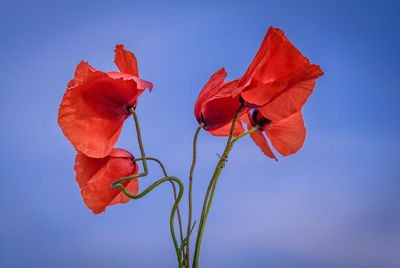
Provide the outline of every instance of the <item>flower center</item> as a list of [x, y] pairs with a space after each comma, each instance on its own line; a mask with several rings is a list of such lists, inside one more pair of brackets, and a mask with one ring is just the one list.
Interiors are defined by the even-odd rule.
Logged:
[[272, 122], [271, 120], [259, 114], [259, 110], [255, 109], [253, 112], [252, 117], [253, 121], [257, 124], [260, 125], [261, 129], [262, 129], [268, 124]]

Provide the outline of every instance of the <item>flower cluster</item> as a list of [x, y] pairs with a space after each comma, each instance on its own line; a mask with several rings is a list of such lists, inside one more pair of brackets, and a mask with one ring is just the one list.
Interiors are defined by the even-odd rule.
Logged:
[[[86, 62], [79, 63], [76, 69], [74, 78], [69, 82], [58, 112], [58, 122], [64, 134], [78, 152], [75, 161], [76, 179], [81, 189], [81, 194], [86, 205], [96, 214], [103, 212], [107, 206], [130, 201], [119, 189], [111, 189], [110, 184], [116, 179], [132, 175], [138, 172], [137, 164], [133, 161], [133, 155], [126, 150], [114, 148], [120, 134], [124, 121], [129, 117], [131, 108], [136, 108], [138, 97], [147, 87], [150, 91], [154, 85], [149, 82], [139, 78], [136, 57], [132, 52], [125, 50], [123, 45], [117, 45], [115, 51], [115, 62], [120, 72], [104, 72], [96, 70]], [[136, 179], [123, 183], [134, 195], [138, 192], [138, 183]]]
[[204, 129], [216, 136], [228, 136], [232, 122], [239, 107], [243, 105], [240, 116], [240, 120], [237, 121], [233, 135], [236, 136], [244, 132], [242, 122], [251, 128], [259, 124], [259, 129], [249, 134], [254, 141], [268, 157], [276, 159], [276, 157], [270, 148], [263, 132], [267, 135], [273, 147], [282, 155], [287, 156], [298, 151], [304, 143], [306, 131], [302, 116], [302, 107], [312, 92], [317, 78], [324, 74], [318, 65], [311, 64], [288, 39], [280, 29], [270, 27], [254, 59], [243, 76], [233, 81], [225, 82], [227, 74], [224, 68], [213, 74], [200, 93], [196, 102], [194, 110], [197, 121], [204, 124]]

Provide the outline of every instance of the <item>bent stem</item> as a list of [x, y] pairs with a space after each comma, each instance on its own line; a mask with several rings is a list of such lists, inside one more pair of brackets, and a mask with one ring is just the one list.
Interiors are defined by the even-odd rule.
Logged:
[[191, 225], [192, 213], [192, 190], [193, 174], [196, 162], [197, 151], [196, 149], [197, 145], [197, 141], [198, 135], [201, 129], [204, 125], [204, 123], [201, 123], [197, 129], [194, 136], [193, 143], [193, 157], [189, 178], [189, 188], [188, 192], [189, 204], [189, 213], [188, 217], [187, 236], [186, 257], [186, 262], [189, 263], [189, 243], [190, 235], [192, 227]]
[[145, 154], [142, 141], [138, 118], [135, 111], [133, 107], [128, 110], [132, 113], [132, 114], [134, 118], [137, 135], [138, 142], [141, 154], [141, 158], [139, 158], [143, 160], [143, 166], [144, 172], [142, 173], [134, 174], [134, 175], [119, 179], [115, 181], [111, 184], [111, 188], [117, 188], [120, 184], [122, 182], [128, 181], [136, 178], [148, 176], [148, 171]]
[[[127, 196], [132, 199], [138, 199], [144, 196], [156, 187], [162, 183], [166, 181], [170, 181], [173, 185], [175, 201], [171, 212], [170, 221], [170, 228], [171, 234], [178, 259], [179, 267], [182, 267], [181, 254], [181, 250], [177, 243], [173, 223], [174, 225], [174, 216], [179, 204], [183, 194], [183, 185], [181, 181], [176, 177], [166, 176], [166, 171], [162, 164], [158, 159], [150, 158], [158, 163], [159, 163], [165, 175], [165, 177], [154, 183], [140, 194], [136, 195], [131, 195], [121, 183], [127, 181], [137, 178], [144, 177], [148, 175], [147, 159], [144, 151], [138, 119], [134, 108], [133, 107], [128, 110], [132, 113], [134, 118], [137, 135], [138, 142], [141, 154], [141, 158], [140, 159], [143, 163], [144, 172], [116, 180], [111, 184], [111, 188], [118, 188]], [[180, 186], [178, 197], [176, 197], [176, 190], [173, 181], [177, 182]], [[181, 220], [180, 222], [180, 231], [181, 229]], [[181, 241], [182, 239], [182, 231], [181, 233]]]
[[175, 201], [171, 212], [170, 219], [170, 230], [177, 256], [179, 265], [180, 268], [183, 267], [182, 264], [182, 258], [181, 249], [178, 245], [175, 234], [174, 227], [174, 217], [180, 201], [183, 195], [183, 193], [184, 187], [182, 182], [177, 178], [172, 176], [168, 176], [161, 179], [157, 181], [144, 190], [142, 193], [135, 195], [130, 194], [123, 185], [119, 184], [118, 183], [116, 187], [117, 187], [127, 196], [132, 199], [139, 199], [145, 196], [146, 195], [159, 185], [167, 181], [173, 181], [178, 183], [179, 185], [179, 192], [176, 201]]
[[[183, 239], [182, 222], [180, 213], [179, 206], [177, 208], [177, 212], [179, 227], [181, 244], [183, 243]], [[146, 157], [146, 160], [157, 162], [162, 170], [163, 173], [165, 177], [168, 177], [166, 170], [163, 165], [161, 161], [156, 158], [148, 157]], [[174, 182], [171, 180], [170, 182], [173, 188], [173, 193], [175, 202], [177, 200], [176, 189]], [[134, 159], [133, 162], [138, 162], [144, 160], [140, 158], [136, 158], [138, 159]], [[183, 249], [182, 253], [184, 257], [185, 255], [185, 249]], [[185, 258], [182, 260], [184, 261], [184, 265], [187, 266]]]

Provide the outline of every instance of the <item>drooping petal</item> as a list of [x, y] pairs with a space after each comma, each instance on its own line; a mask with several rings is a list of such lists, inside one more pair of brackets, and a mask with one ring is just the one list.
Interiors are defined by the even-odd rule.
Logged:
[[300, 111], [310, 95], [313, 91], [315, 85], [316, 79], [320, 76], [324, 74], [318, 65], [310, 65], [304, 70], [299, 71], [297, 75], [293, 77], [289, 84], [288, 89], [274, 99], [269, 103], [263, 107], [260, 107], [259, 110], [263, 116], [271, 120], [277, 121], [285, 118], [296, 112]]
[[270, 141], [272, 145], [278, 152], [284, 156], [287, 156], [296, 153], [303, 145], [305, 138], [306, 134], [306, 130], [303, 119], [301, 111], [293, 114], [286, 118], [279, 121], [273, 121], [265, 127], [265, 132]]
[[258, 52], [246, 72], [243, 76], [240, 84], [248, 86], [241, 94], [242, 97], [250, 107], [259, 107], [268, 103], [288, 89], [294, 77], [299, 70], [303, 70], [308, 68], [310, 64], [309, 60], [301, 54], [299, 50], [291, 43], [281, 30], [276, 28], [270, 27], [266, 35]]
[[79, 85], [79, 84], [83, 83], [88, 76], [89, 72], [95, 72], [96, 70], [86, 62], [82, 61], [77, 65], [75, 72], [74, 79], [73, 79], [67, 84], [68, 88], [74, 87]]
[[[103, 158], [91, 158], [81, 153], [77, 153], [75, 163], [76, 179], [81, 189], [81, 193], [84, 201], [88, 208], [91, 209], [94, 214], [98, 214], [105, 211], [106, 207], [120, 203], [127, 203], [130, 199], [123, 194], [120, 189], [113, 189], [110, 187], [112, 182], [118, 179], [136, 174], [138, 171], [138, 166], [132, 161], [133, 157], [130, 153], [122, 149], [112, 149], [110, 156]], [[136, 178], [127, 182], [122, 183], [128, 190], [131, 194], [136, 195], [138, 192], [138, 182]]]
[[278, 161], [276, 157], [272, 151], [262, 131], [258, 130], [257, 130], [249, 134], [252, 139], [265, 155], [269, 157]]
[[123, 45], [116, 45], [115, 53], [115, 57], [114, 61], [121, 73], [124, 73], [133, 75], [138, 77], [139, 76], [138, 71], [137, 59], [133, 53], [127, 50], [125, 50]]
[[[265, 155], [269, 157], [278, 161], [276, 157], [272, 151], [262, 131], [261, 130], [257, 130], [249, 134], [252, 139]], [[252, 129], [255, 125], [254, 121], [253, 121], [249, 112], [248, 113], [242, 116], [241, 119], [247, 126], [248, 130]]]
[[91, 157], [97, 158], [101, 158], [106, 156], [110, 153], [118, 138], [124, 121], [129, 115], [127, 111], [129, 107], [134, 106], [140, 93], [137, 89], [137, 85], [134, 80], [114, 79], [107, 74], [99, 71], [95, 72], [90, 72], [88, 77], [82, 85], [67, 89], [59, 109], [58, 118], [58, 122], [64, 133], [77, 150]]

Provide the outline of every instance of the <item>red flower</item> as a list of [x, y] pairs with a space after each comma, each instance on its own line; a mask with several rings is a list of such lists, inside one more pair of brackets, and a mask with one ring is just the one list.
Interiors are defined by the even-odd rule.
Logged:
[[[257, 108], [264, 117], [274, 121], [278, 121], [286, 118], [295, 113], [299, 112], [313, 90], [316, 78], [324, 74], [318, 65], [310, 64], [309, 60], [300, 53], [287, 38], [282, 31], [276, 28], [270, 27], [255, 57], [244, 75], [240, 78], [231, 82], [224, 82], [226, 75], [225, 69], [221, 69], [212, 76], [200, 93], [195, 105], [195, 116], [199, 123], [205, 123], [204, 128], [214, 134], [225, 136], [229, 134], [230, 125], [239, 106], [242, 102], [245, 106], [242, 115], [252, 108]], [[241, 124], [237, 123], [235, 129], [237, 133], [243, 132]]]
[[[229, 82], [224, 82], [227, 75], [224, 67], [212, 75], [210, 79], [203, 88], [198, 97], [194, 109], [195, 117], [199, 123], [205, 123], [204, 128], [212, 134], [216, 136], [228, 136], [232, 122], [237, 111], [241, 104], [239, 100], [239, 95], [232, 94], [237, 88], [239, 83], [239, 79]], [[234, 136], [238, 135], [244, 131], [244, 130], [240, 122], [238, 122], [235, 127]]]
[[111, 151], [117, 141], [125, 119], [130, 115], [128, 110], [132, 107], [136, 107], [139, 95], [147, 88], [152, 90], [152, 84], [139, 78], [136, 58], [134, 54], [124, 49], [123, 45], [117, 45], [115, 51], [115, 63], [121, 72], [107, 72], [97, 71], [87, 63], [82, 61], [76, 68], [74, 79], [69, 82], [59, 109], [58, 118], [58, 122], [64, 134], [74, 146], [76, 150], [85, 154], [90, 157], [99, 158], [106, 157]]
[[287, 156], [296, 153], [302, 146], [304, 142], [306, 134], [306, 130], [301, 111], [294, 113], [287, 117], [279, 120], [271, 120], [264, 117], [256, 108], [251, 116], [250, 112], [249, 112], [241, 118], [247, 125], [248, 130], [259, 124], [261, 128], [249, 134], [253, 140], [267, 156], [276, 160], [278, 160], [270, 148], [263, 132], [266, 134], [272, 145], [278, 152], [284, 156]]
[[[113, 148], [109, 155], [104, 158], [91, 158], [82, 153], [77, 153], [75, 161], [76, 180], [81, 188], [81, 194], [86, 205], [95, 215], [105, 211], [106, 207], [120, 203], [127, 203], [130, 199], [119, 189], [112, 189], [110, 186], [115, 180], [133, 175], [138, 172], [138, 167], [136, 163], [132, 161], [134, 158], [132, 154], [123, 149]], [[133, 179], [122, 183], [127, 190], [135, 196], [138, 192], [138, 179]]]

